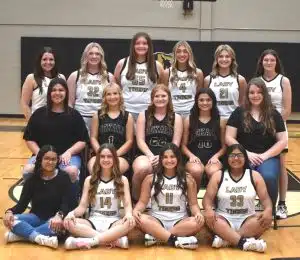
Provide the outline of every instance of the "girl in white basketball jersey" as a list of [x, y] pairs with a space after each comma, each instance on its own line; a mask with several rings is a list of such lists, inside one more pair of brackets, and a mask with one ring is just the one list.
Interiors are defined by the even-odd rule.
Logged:
[[[119, 163], [115, 148], [112, 144], [103, 144], [99, 149], [96, 156], [96, 161], [94, 165], [92, 174], [86, 178], [81, 199], [79, 206], [68, 214], [64, 221], [65, 228], [73, 235], [77, 237], [69, 237], [65, 243], [65, 248], [69, 250], [74, 249], [89, 248], [100, 245], [107, 245], [116, 246], [122, 248], [128, 248], [128, 239], [126, 235], [135, 225], [135, 221], [132, 215], [132, 209], [128, 179], [120, 173]], [[119, 209], [121, 201], [124, 206], [125, 216], [121, 219]], [[85, 212], [89, 208], [89, 219], [80, 218]]]
[[[117, 151], [117, 154], [119, 158], [120, 168], [121, 173], [124, 174], [129, 168], [129, 152], [133, 144], [134, 138], [134, 122], [132, 116], [124, 108], [124, 103], [122, 91], [117, 83], [110, 83], [103, 89], [103, 99], [101, 109], [93, 115], [91, 126], [91, 134], [90, 139], [92, 148], [96, 152], [103, 143], [109, 143], [113, 144]], [[95, 156], [90, 159], [88, 166], [89, 172], [91, 172], [96, 158]]]
[[[206, 222], [209, 227], [216, 235], [213, 240], [212, 247], [219, 248], [229, 246], [233, 246], [245, 251], [250, 251], [265, 252], [267, 245], [263, 239], [258, 239], [271, 224], [272, 220], [272, 204], [270, 199], [263, 179], [259, 173], [250, 169], [249, 162], [246, 150], [239, 144], [235, 144], [228, 147], [225, 158], [225, 170], [215, 173], [210, 180], [203, 201]], [[255, 201], [257, 194], [265, 209], [259, 213], [255, 213]]]
[[133, 115], [135, 121], [136, 121], [139, 113], [147, 109], [147, 108], [150, 103], [150, 95], [151, 91], [159, 79], [163, 71], [162, 65], [154, 59], [152, 42], [150, 36], [146, 33], [140, 32], [135, 34], [131, 42], [129, 57], [121, 59], [117, 64], [115, 70], [114, 75], [117, 81], [123, 90], [125, 109]]
[[217, 104], [220, 114], [220, 118], [227, 120], [236, 107], [242, 104], [244, 98], [244, 94], [245, 88], [247, 84], [244, 77], [238, 74], [237, 69], [238, 66], [236, 60], [236, 56], [234, 51], [229, 45], [225, 44], [226, 45], [219, 45], [216, 50], [214, 56], [214, 60], [212, 68], [212, 72], [204, 79], [204, 87], [210, 87], [214, 92], [216, 96], [217, 100]]
[[[166, 241], [169, 245], [181, 248], [196, 249], [198, 246], [197, 238], [193, 236], [200, 231], [204, 223], [204, 219], [199, 209], [197, 198], [196, 184], [192, 176], [185, 172], [182, 165], [180, 150], [175, 144], [169, 143], [162, 148], [159, 157], [159, 163], [154, 174], [148, 175], [143, 182], [141, 195], [139, 200], [133, 211], [134, 216], [141, 230], [146, 233], [145, 238], [145, 246], [151, 246], [158, 240]], [[142, 214], [151, 198], [151, 207], [150, 214]], [[192, 216], [189, 216], [187, 208], [188, 206]]]
[[184, 130], [182, 142], [182, 151], [188, 159], [185, 168], [193, 176], [196, 181], [198, 190], [199, 190], [202, 176], [204, 171], [209, 178], [216, 172], [222, 168], [221, 158], [225, 152], [226, 149], [225, 144], [225, 126], [221, 122], [218, 109], [217, 108], [217, 102], [213, 91], [209, 88], [200, 88], [195, 97], [195, 103], [191, 111], [191, 115], [184, 120]]
[[[291, 112], [292, 93], [291, 86], [290, 82], [288, 78], [284, 76], [283, 67], [276, 51], [271, 49], [266, 49], [261, 55], [258, 61], [256, 71], [256, 76], [261, 77], [264, 81], [271, 97], [272, 104], [274, 105], [276, 109], [281, 115], [284, 121], [286, 122]], [[285, 157], [288, 147], [286, 147], [280, 157], [281, 168], [279, 196], [279, 201], [276, 214], [278, 218], [287, 218], [287, 208], [285, 202], [288, 185], [288, 177], [285, 164]]]
[[165, 70], [163, 76], [163, 80], [165, 85], [169, 86], [172, 96], [174, 111], [184, 117], [187, 117], [190, 113], [191, 108], [193, 107], [195, 94], [196, 94], [197, 90], [203, 86], [203, 73], [200, 69], [196, 67], [192, 50], [189, 44], [185, 41], [180, 41], [173, 47], [173, 59], [171, 63], [171, 67]]
[[[44, 47], [37, 57], [35, 65], [34, 72], [30, 74], [26, 77], [25, 81], [22, 87], [21, 102], [22, 109], [26, 120], [28, 121], [34, 111], [42, 106], [46, 105], [48, 86], [52, 78], [59, 77], [65, 79], [64, 75], [58, 73], [57, 65], [56, 60], [56, 55], [51, 47]], [[29, 105], [31, 100], [31, 108]]]
[[134, 161], [132, 166], [134, 174], [133, 173], [132, 184], [133, 188], [132, 193], [135, 200], [139, 198], [141, 186], [142, 182], [147, 175], [153, 172], [153, 169], [158, 165], [160, 149], [167, 143], [175, 143], [178, 147], [180, 146], [183, 129], [183, 125], [181, 116], [175, 113], [173, 109], [171, 94], [169, 88], [163, 84], [159, 84], [151, 91], [151, 103], [146, 111], [140, 113], [136, 125], [136, 129], [137, 145], [140, 152], [138, 157]]
[[82, 54], [81, 61], [81, 66], [80, 70], [72, 72], [67, 81], [70, 95], [69, 96], [69, 105], [75, 108], [83, 117], [87, 127], [90, 132], [91, 119], [94, 113], [98, 111], [102, 103], [102, 95], [104, 87], [110, 82], [114, 82], [115, 80], [113, 75], [107, 71], [107, 66], [105, 60], [105, 56], [104, 51], [101, 46], [97, 43], [91, 41], [85, 48]]

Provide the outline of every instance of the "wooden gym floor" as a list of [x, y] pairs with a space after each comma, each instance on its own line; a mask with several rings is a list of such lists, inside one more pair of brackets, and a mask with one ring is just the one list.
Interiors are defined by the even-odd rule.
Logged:
[[[287, 168], [293, 173], [290, 177], [292, 184], [289, 189], [287, 197], [287, 203], [290, 215], [288, 219], [279, 221], [279, 230], [269, 229], [263, 236], [269, 246], [265, 254], [250, 252], [244, 252], [233, 248], [217, 249], [211, 249], [211, 235], [207, 230], [199, 235], [200, 241], [199, 248], [195, 251], [171, 248], [164, 245], [160, 245], [149, 248], [145, 248], [142, 244], [142, 240], [135, 238], [135, 242], [131, 244], [129, 250], [101, 248], [97, 248], [87, 251], [74, 251], [66, 252], [61, 245], [57, 251], [47, 248], [22, 242], [4, 245], [3, 235], [5, 231], [2, 220], [0, 224], [0, 260], [24, 259], [29, 260], [42, 259], [46, 260], [61, 259], [66, 260], [73, 259], [91, 260], [113, 258], [121, 260], [124, 259], [167, 259], [180, 259], [184, 260], [215, 259], [267, 259], [285, 257], [300, 257], [300, 158], [299, 154], [300, 150], [300, 125], [294, 124], [289, 124], [289, 152], [286, 159], [287, 163]], [[9, 119], [1, 118], [0, 123], [0, 214], [1, 219], [6, 209], [14, 204], [8, 193], [9, 189], [20, 179], [20, 171], [30, 154], [24, 143], [21, 130], [25, 125], [24, 119]], [[203, 190], [199, 195], [203, 195]]]

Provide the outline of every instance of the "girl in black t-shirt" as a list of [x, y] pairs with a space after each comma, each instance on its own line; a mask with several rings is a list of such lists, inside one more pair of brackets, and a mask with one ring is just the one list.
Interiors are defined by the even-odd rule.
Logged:
[[[121, 173], [124, 174], [128, 170], [129, 166], [128, 152], [129, 152], [132, 146], [134, 138], [134, 123], [132, 115], [124, 110], [124, 102], [121, 89], [117, 83], [110, 83], [103, 89], [102, 105], [101, 109], [93, 115], [91, 126], [91, 144], [94, 151], [96, 153], [101, 145], [105, 143], [113, 144], [117, 151], [117, 154], [119, 158], [120, 168]], [[88, 167], [89, 171], [92, 172], [92, 168], [95, 162], [96, 157], [94, 156], [89, 160]]]
[[81, 165], [80, 153], [84, 148], [89, 138], [82, 116], [74, 109], [68, 106], [68, 93], [69, 93], [66, 81], [61, 78], [55, 78], [50, 83], [48, 87], [47, 98], [47, 105], [36, 110], [30, 118], [23, 137], [26, 141], [27, 146], [33, 155], [24, 167], [23, 172], [24, 177], [33, 171], [35, 158], [41, 146], [48, 144], [52, 145], [56, 148], [59, 155], [59, 167], [65, 170], [69, 175], [72, 182], [75, 182], [78, 178]]
[[253, 169], [257, 170], [263, 177], [266, 183], [268, 191], [274, 206], [276, 202], [278, 191], [278, 179], [280, 172], [280, 164], [279, 155], [287, 144], [287, 140], [284, 123], [282, 117], [272, 105], [270, 96], [264, 82], [261, 78], [254, 78], [249, 83], [246, 92], [245, 102], [243, 107], [238, 107], [231, 115], [227, 123], [225, 140], [227, 145], [231, 145], [235, 143], [239, 143], [243, 145], [247, 151], [250, 163]]
[[179, 147], [181, 140], [183, 126], [181, 117], [174, 113], [170, 91], [166, 85], [160, 84], [154, 87], [151, 93], [151, 103], [146, 111], [139, 114], [137, 121], [136, 130], [137, 146], [143, 155], [137, 157], [133, 163], [133, 169], [134, 173], [132, 182], [133, 182], [133, 196], [136, 200], [139, 197], [141, 184], [146, 175], [152, 173], [153, 169], [158, 163], [158, 159], [161, 148], [167, 143], [173, 143]]
[[195, 97], [195, 102], [193, 107], [191, 110], [191, 115], [184, 120], [184, 131], [182, 143], [182, 150], [188, 159], [186, 165], [186, 169], [196, 180], [198, 190], [199, 190], [203, 172], [205, 171], [208, 177], [211, 177], [213, 173], [221, 169], [222, 165], [219, 158], [224, 154], [225, 150], [224, 139], [224, 124], [220, 124], [220, 118], [215, 95], [213, 91], [209, 88], [201, 88], [197, 93]]
[[[13, 207], [7, 210], [3, 218], [4, 224], [10, 231], [5, 233], [5, 241], [6, 243], [24, 240], [39, 244], [39, 245], [57, 248], [58, 245], [57, 234], [63, 231], [63, 218], [69, 211], [69, 191], [71, 186], [71, 182], [67, 174], [57, 168], [59, 157], [54, 147], [50, 145], [44, 145], [39, 151], [36, 158], [34, 173], [24, 184], [20, 198], [17, 204]], [[31, 208], [29, 213], [23, 213], [28, 206], [31, 202]]]

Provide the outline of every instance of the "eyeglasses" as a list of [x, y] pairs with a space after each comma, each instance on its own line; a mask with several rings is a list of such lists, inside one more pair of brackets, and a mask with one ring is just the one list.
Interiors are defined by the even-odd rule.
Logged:
[[228, 155], [228, 157], [233, 159], [234, 158], [244, 158], [244, 154], [242, 153], [232, 153]]
[[54, 157], [46, 157], [48, 156], [44, 157], [43, 158], [44, 161], [52, 162], [56, 162], [58, 160], [57, 157], [53, 158]]

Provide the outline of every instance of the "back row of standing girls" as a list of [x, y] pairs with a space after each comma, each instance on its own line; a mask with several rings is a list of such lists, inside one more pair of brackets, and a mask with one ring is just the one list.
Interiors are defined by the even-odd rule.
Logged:
[[[197, 124], [205, 124], [210, 122], [210, 116], [202, 115], [201, 121], [196, 118], [200, 116], [197, 108], [191, 111], [192, 121], [188, 116], [195, 102], [195, 96], [198, 90], [203, 87], [210, 88], [215, 94], [220, 115], [220, 131], [224, 131], [226, 121], [234, 110], [242, 103], [245, 96], [246, 82], [243, 76], [238, 74], [236, 57], [233, 49], [227, 45], [220, 45], [216, 49], [211, 73], [203, 79], [203, 72], [195, 66], [192, 50], [187, 42], [181, 41], [174, 46], [171, 67], [164, 70], [159, 62], [154, 60], [152, 41], [147, 33], [138, 33], [132, 38], [129, 57], [121, 59], [117, 64], [114, 75], [108, 72], [103, 49], [96, 43], [91, 43], [87, 45], [82, 55], [80, 69], [72, 73], [68, 79], [69, 97], [69, 105], [78, 110], [83, 117], [88, 128], [91, 132], [91, 142], [95, 151], [99, 145], [97, 141], [100, 129], [98, 118], [104, 121], [119, 119], [119, 111], [114, 111], [113, 106], [102, 107], [98, 114], [92, 118], [101, 106], [104, 87], [110, 82], [117, 82], [123, 90], [124, 108], [129, 114], [122, 114], [126, 119], [126, 139], [119, 146], [117, 151], [118, 156], [126, 155], [133, 142], [133, 130], [130, 126], [132, 121], [137, 121], [137, 142], [142, 153], [147, 156], [139, 156], [133, 164], [135, 175], [132, 183], [139, 188], [144, 177], [143, 173], [148, 172], [158, 161], [157, 155], [153, 153], [145, 143], [145, 126], [149, 127], [148, 120], [157, 125], [164, 120], [173, 120], [174, 128], [178, 134], [173, 134], [172, 143], [180, 145], [181, 127], [181, 118], [175, 114], [167, 116], [158, 109], [154, 112], [149, 109], [138, 118], [139, 113], [145, 111], [154, 98], [150, 102], [150, 94], [156, 83], [163, 83], [168, 86], [171, 94], [175, 112], [184, 118], [184, 129], [197, 129]], [[65, 78], [57, 70], [54, 53], [49, 47], [44, 49], [37, 61], [34, 73], [28, 75], [23, 85], [21, 103], [27, 121], [37, 108], [46, 104], [47, 87], [51, 79], [55, 77]], [[273, 50], [265, 50], [261, 55], [257, 63], [256, 76], [262, 78], [266, 85], [273, 104], [286, 122], [291, 110], [291, 88], [289, 79], [284, 76], [283, 69], [277, 53]], [[184, 134], [182, 142], [184, 152], [189, 159], [186, 168], [195, 178], [198, 185], [204, 170], [209, 175], [221, 168], [220, 157], [224, 151], [222, 144], [215, 154], [211, 154], [200, 160], [193, 148], [187, 146], [189, 138], [188, 134]], [[288, 214], [285, 202], [287, 187], [287, 175], [284, 161], [286, 153], [281, 153], [280, 198], [276, 214], [283, 219]], [[110, 100], [106, 102], [113, 104], [116, 91], [108, 91]], [[128, 161], [124, 160], [120, 171], [125, 172], [129, 166]], [[153, 148], [161, 145], [155, 140], [151, 140]], [[158, 92], [158, 105], [163, 95]], [[139, 197], [139, 189], [137, 189], [134, 197]], [[95, 122], [94, 127], [91, 127], [91, 121]], [[31, 99], [32, 105], [31, 110], [29, 104]], [[211, 117], [215, 116], [212, 111]], [[201, 101], [205, 103], [205, 98]], [[224, 140], [220, 140], [223, 145]]]

